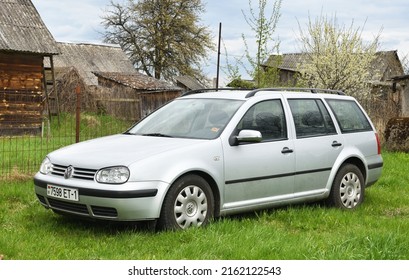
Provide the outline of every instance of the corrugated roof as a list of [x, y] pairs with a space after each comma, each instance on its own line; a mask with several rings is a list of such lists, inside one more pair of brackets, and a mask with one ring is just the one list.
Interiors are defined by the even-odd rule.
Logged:
[[59, 53], [59, 50], [53, 37], [45, 25], [36, 9], [30, 0], [0, 0], [0, 50], [9, 51], [13, 51], [34, 53], [50, 55]]
[[181, 91], [181, 89], [175, 86], [164, 81], [159, 80], [137, 72], [131, 73], [124, 73], [102, 72], [94, 72], [95, 75], [115, 82], [138, 90], [157, 91], [169, 90], [176, 91]]
[[98, 85], [98, 79], [92, 72], [116, 72], [129, 73], [136, 72], [132, 64], [126, 55], [119, 46], [86, 44], [62, 43], [57, 43], [60, 48], [61, 54], [54, 58], [54, 65], [56, 68], [63, 67], [75, 67], [86, 85]]

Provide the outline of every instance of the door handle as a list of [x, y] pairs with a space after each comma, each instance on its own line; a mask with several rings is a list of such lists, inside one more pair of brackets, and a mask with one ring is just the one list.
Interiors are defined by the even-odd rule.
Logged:
[[284, 147], [281, 152], [282, 154], [293, 153], [293, 150], [288, 148], [289, 147]]
[[333, 141], [332, 143], [332, 147], [337, 147], [342, 146], [342, 143], [336, 142], [338, 141]]

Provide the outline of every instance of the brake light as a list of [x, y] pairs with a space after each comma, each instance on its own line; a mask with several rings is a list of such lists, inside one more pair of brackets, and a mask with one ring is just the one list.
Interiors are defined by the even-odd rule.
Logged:
[[380, 156], [381, 152], [381, 146], [378, 134], [376, 133], [375, 133], [377, 144], [377, 152]]

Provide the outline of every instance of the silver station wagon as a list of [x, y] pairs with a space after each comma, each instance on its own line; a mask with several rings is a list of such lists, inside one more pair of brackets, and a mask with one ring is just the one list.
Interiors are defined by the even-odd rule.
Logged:
[[158, 229], [182, 229], [204, 225], [215, 217], [294, 203], [325, 200], [331, 205], [344, 209], [354, 209], [363, 202], [366, 187], [376, 182], [381, 174], [383, 164], [378, 137], [373, 125], [365, 112], [354, 98], [346, 96], [341, 92], [310, 89], [259, 89], [251, 91], [225, 90], [187, 94], [176, 99], [152, 113], [124, 133], [83, 142], [62, 148], [47, 155], [34, 179], [35, 191], [40, 203], [56, 212], [97, 219], [117, 221], [143, 221], [156, 220]]

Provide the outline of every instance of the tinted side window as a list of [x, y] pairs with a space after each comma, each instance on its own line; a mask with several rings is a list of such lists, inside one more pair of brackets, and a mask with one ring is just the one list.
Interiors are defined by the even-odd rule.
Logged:
[[371, 131], [372, 128], [368, 120], [360, 108], [355, 101], [349, 100], [327, 99], [326, 100], [335, 115], [338, 122], [343, 133], [348, 133], [362, 131]]
[[237, 127], [238, 131], [239, 130], [247, 129], [260, 131], [262, 135], [263, 141], [267, 141], [285, 139], [287, 138], [287, 130], [285, 117], [281, 101], [279, 100], [269, 100], [260, 102], [252, 106], [246, 113], [242, 119]]
[[322, 101], [318, 99], [292, 99], [288, 100], [292, 113], [295, 125], [296, 132], [297, 138], [318, 136], [323, 135], [331, 134], [335, 134], [336, 130], [333, 122], [329, 114]]

